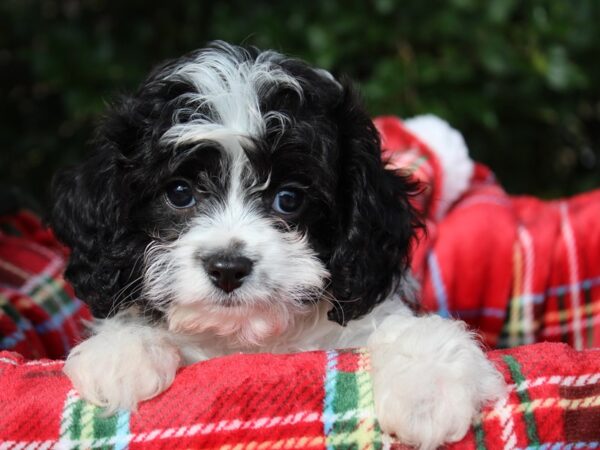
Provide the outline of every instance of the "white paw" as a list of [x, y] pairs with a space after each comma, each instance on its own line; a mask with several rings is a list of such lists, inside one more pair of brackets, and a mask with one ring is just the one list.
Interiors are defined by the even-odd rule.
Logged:
[[161, 393], [171, 385], [180, 362], [180, 356], [177, 349], [160, 330], [109, 319], [101, 323], [96, 329], [97, 334], [82, 342], [73, 349], [65, 362], [64, 371], [71, 380], [75, 388], [83, 398], [99, 406], [105, 407], [105, 412], [110, 415], [118, 409], [134, 410], [139, 402], [153, 397]]
[[385, 432], [396, 435], [401, 442], [424, 449], [434, 449], [446, 442], [458, 442], [467, 432], [474, 417], [483, 405], [504, 395], [506, 388], [503, 378], [486, 358], [473, 335], [466, 331], [464, 323], [456, 321], [446, 320], [436, 316], [417, 317], [391, 316], [385, 320], [369, 339], [368, 346], [371, 352], [376, 413], [381, 426]]

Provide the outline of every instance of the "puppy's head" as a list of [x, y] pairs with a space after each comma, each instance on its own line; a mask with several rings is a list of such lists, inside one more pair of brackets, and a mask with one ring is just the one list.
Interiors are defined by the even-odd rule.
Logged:
[[330, 319], [343, 323], [364, 314], [391, 292], [406, 266], [415, 217], [407, 197], [414, 187], [405, 179], [382, 168], [378, 134], [350, 83], [336, 81], [329, 73], [271, 51], [263, 52], [218, 43], [166, 64], [154, 71], [135, 94], [121, 98], [112, 106], [95, 137], [93, 154], [82, 165], [58, 174], [53, 182], [54, 202], [52, 221], [57, 236], [73, 250], [66, 275], [97, 317], [107, 317], [132, 304], [165, 317], [173, 330], [192, 332], [209, 330], [255, 344], [282, 332], [321, 301], [331, 301]]

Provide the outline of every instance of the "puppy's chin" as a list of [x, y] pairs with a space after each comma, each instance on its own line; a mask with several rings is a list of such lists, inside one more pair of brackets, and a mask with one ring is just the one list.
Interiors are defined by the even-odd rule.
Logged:
[[264, 346], [272, 339], [277, 337], [292, 329], [297, 322], [302, 320], [316, 310], [315, 304], [292, 304], [283, 300], [279, 302], [272, 301], [267, 303], [251, 305], [243, 304], [230, 304], [226, 306], [217, 304], [208, 304], [204, 302], [171, 305], [167, 313], [167, 319], [168, 327], [171, 332], [192, 335], [197, 335], [209, 333], [218, 336], [227, 338], [230, 343], [244, 347]]

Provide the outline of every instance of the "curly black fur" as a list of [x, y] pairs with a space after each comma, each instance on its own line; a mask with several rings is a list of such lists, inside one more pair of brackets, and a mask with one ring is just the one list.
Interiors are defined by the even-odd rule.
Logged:
[[418, 186], [406, 176], [385, 169], [381, 156], [379, 133], [365, 111], [360, 98], [351, 86], [347, 83], [342, 101], [335, 111], [338, 132], [340, 182], [337, 189], [341, 224], [334, 250], [328, 263], [331, 273], [331, 289], [339, 302], [338, 307], [329, 313], [330, 319], [343, 323], [366, 314], [377, 304], [382, 301], [396, 288], [409, 264], [410, 248], [415, 229], [420, 226], [420, 221], [409, 199], [418, 190]]

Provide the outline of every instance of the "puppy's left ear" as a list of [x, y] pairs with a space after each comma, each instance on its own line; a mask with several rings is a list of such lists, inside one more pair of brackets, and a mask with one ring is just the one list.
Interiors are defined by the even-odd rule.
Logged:
[[337, 301], [334, 309], [330, 311], [329, 318], [343, 325], [350, 320], [364, 315], [396, 289], [409, 263], [411, 241], [420, 222], [409, 200], [410, 196], [416, 193], [417, 185], [406, 176], [385, 169], [381, 157], [379, 134], [364, 107], [360, 97], [348, 82], [344, 81], [341, 101], [334, 114], [338, 129], [339, 155], [339, 180], [337, 201], [343, 213], [340, 219], [337, 242], [328, 265], [331, 273], [331, 292]]

